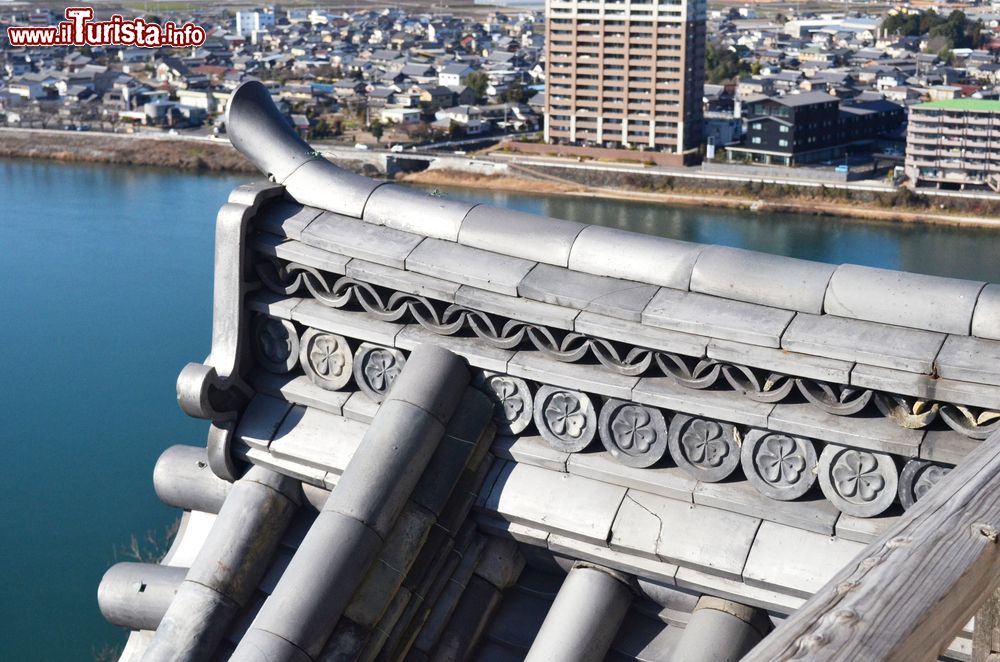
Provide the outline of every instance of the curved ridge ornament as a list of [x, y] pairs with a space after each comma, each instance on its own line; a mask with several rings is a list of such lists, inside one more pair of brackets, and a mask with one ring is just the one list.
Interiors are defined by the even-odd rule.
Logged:
[[901, 427], [909, 429], [920, 429], [926, 427], [937, 418], [940, 406], [936, 403], [913, 397], [876, 392], [872, 395], [874, 402], [881, 413]]
[[787, 375], [734, 364], [722, 365], [722, 372], [723, 376], [732, 389], [743, 394], [753, 400], [764, 403], [776, 403], [785, 399], [792, 391], [795, 386], [795, 379]]
[[802, 378], [795, 379], [799, 390], [808, 401], [828, 413], [840, 416], [849, 416], [860, 412], [872, 398], [871, 390], [848, 385], [844, 385]]
[[655, 355], [656, 363], [666, 376], [681, 385], [690, 388], [699, 390], [708, 388], [715, 384], [721, 372], [721, 364], [711, 359], [697, 359], [666, 352], [657, 352]]
[[994, 432], [1000, 429], [1000, 411], [962, 405], [948, 404], [941, 404], [939, 414], [943, 421], [952, 429], [967, 437], [979, 440], [984, 440]]

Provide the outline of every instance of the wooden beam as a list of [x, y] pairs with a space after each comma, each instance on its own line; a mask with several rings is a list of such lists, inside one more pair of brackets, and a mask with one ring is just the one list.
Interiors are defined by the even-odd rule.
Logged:
[[923, 498], [897, 524], [869, 546], [744, 658], [743, 662], [777, 662], [787, 660], [839, 660], [854, 662], [858, 660], [913, 662], [936, 660], [1000, 582], [1000, 432], [985, 440]]
[[1000, 650], [1000, 592], [994, 592], [986, 601], [976, 614], [972, 642], [972, 649], [971, 662], [994, 662], [998, 657]]

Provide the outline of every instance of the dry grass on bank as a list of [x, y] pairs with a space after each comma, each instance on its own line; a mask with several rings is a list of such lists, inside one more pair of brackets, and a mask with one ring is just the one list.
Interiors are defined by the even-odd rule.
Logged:
[[255, 168], [240, 154], [226, 142], [216, 143], [184, 140], [129, 137], [91, 133], [50, 134], [35, 132], [4, 131], [0, 140], [0, 157], [40, 158], [64, 161], [95, 162], [129, 165], [156, 166], [206, 171], [257, 172]]

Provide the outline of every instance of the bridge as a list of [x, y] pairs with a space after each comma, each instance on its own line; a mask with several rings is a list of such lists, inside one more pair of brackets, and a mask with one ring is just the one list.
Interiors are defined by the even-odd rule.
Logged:
[[181, 530], [160, 564], [117, 563], [103, 577], [97, 598], [107, 620], [132, 630], [121, 660], [595, 660], [985, 660], [999, 649], [995, 590], [1000, 574], [1000, 285], [848, 265], [831, 265], [717, 246], [695, 244], [432, 196], [339, 169], [288, 130], [262, 85], [250, 81], [233, 93], [226, 122], [234, 145], [265, 173], [269, 181], [237, 187], [217, 216], [211, 354], [181, 370], [177, 399], [186, 414], [208, 421], [206, 443], [165, 449], [152, 482], [162, 501], [183, 511]]
[[[509, 166], [506, 162], [458, 153], [432, 152], [409, 150], [395, 152], [390, 149], [376, 148], [361, 149], [337, 145], [324, 145], [317, 147], [317, 151], [324, 157], [338, 163], [347, 164], [361, 164], [363, 169], [375, 177], [392, 177], [401, 173], [440, 169], [459, 171], [489, 176], [506, 174]], [[357, 171], [357, 166], [350, 169]]]

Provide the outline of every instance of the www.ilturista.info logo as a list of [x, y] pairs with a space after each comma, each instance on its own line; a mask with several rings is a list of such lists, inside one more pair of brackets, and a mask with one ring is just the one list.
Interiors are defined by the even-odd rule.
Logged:
[[90, 7], [66, 7], [65, 12], [66, 19], [55, 26], [39, 27], [18, 26], [6, 28], [11, 46], [101, 46], [114, 45], [156, 48], [163, 46], [174, 47], [200, 46], [205, 42], [206, 32], [204, 28], [189, 22], [179, 26], [171, 21], [161, 24], [147, 22], [142, 18], [126, 19], [116, 14], [107, 21], [93, 21], [94, 9]]

